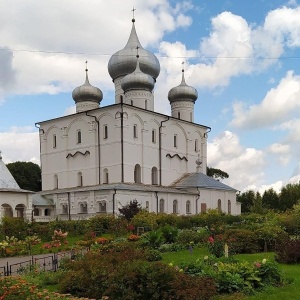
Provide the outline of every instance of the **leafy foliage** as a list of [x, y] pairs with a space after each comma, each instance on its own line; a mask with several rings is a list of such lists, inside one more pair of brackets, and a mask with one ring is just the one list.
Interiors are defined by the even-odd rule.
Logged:
[[207, 176], [212, 177], [215, 179], [222, 179], [229, 178], [229, 174], [224, 171], [223, 171], [219, 169], [207, 167]]
[[130, 201], [130, 203], [126, 205], [121, 208], [119, 208], [120, 215], [124, 217], [127, 221], [129, 221], [137, 214], [142, 210], [141, 205], [139, 204], [137, 200], [132, 200], [134, 201]]
[[40, 166], [34, 163], [30, 162], [24, 162], [18, 161], [16, 162], [7, 164], [7, 168], [11, 173], [20, 187], [21, 189], [33, 191], [41, 191], [41, 170]]

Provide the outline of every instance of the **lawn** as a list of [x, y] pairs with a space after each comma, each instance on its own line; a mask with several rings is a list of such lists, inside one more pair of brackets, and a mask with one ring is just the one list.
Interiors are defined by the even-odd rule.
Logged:
[[[284, 274], [285, 277], [289, 283], [283, 286], [279, 287], [267, 287], [262, 292], [258, 292], [251, 296], [237, 295], [228, 295], [218, 296], [213, 299], [216, 300], [282, 300], [289, 300], [291, 299], [296, 300], [300, 300], [300, 293], [299, 289], [300, 285], [300, 265], [290, 265], [280, 264], [280, 268]], [[176, 252], [171, 252], [162, 254], [164, 263], [172, 263], [176, 265], [182, 262], [186, 261], [186, 262], [195, 260], [199, 258], [202, 258], [206, 255], [208, 255], [208, 251], [204, 248], [195, 248], [192, 252], [188, 250]], [[269, 252], [267, 253], [245, 254], [235, 255], [234, 257], [239, 260], [245, 260], [249, 262], [253, 263], [257, 261], [261, 261], [265, 258], [269, 260], [274, 260], [274, 252]]]

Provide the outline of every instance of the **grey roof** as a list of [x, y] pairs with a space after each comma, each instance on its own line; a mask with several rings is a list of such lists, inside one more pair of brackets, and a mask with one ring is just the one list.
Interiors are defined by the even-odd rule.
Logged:
[[113, 183], [109, 184], [105, 184], [93, 186], [78, 187], [62, 189], [54, 190], [43, 191], [38, 194], [44, 195], [43, 194], [57, 193], [86, 191], [95, 190], [93, 191], [100, 190], [121, 190], [151, 192], [160, 192], [186, 194], [195, 194], [185, 190], [179, 189], [172, 187], [153, 185], [149, 185], [130, 183]]
[[1, 153], [0, 154], [0, 189], [20, 189], [20, 188], [12, 175], [2, 160]]
[[237, 190], [214, 179], [204, 174], [199, 172], [196, 173], [189, 173], [176, 182], [173, 186], [176, 188], [186, 188], [184, 189], [191, 188], [200, 188], [211, 189], [220, 190], [237, 191]]
[[53, 206], [53, 202], [45, 197], [39, 194], [34, 194], [32, 197], [32, 201], [33, 205], [40, 206]]

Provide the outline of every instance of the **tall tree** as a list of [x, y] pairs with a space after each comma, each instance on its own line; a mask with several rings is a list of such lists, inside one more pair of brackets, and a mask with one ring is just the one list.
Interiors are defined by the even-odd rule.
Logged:
[[262, 199], [263, 207], [267, 208], [268, 209], [272, 209], [277, 211], [280, 210], [279, 203], [279, 196], [276, 191], [272, 188], [268, 189], [270, 190], [265, 190], [263, 194]]
[[213, 168], [207, 167], [207, 174], [209, 177], [213, 177], [215, 179], [220, 179], [229, 178], [229, 174], [224, 171], [220, 169]]
[[37, 164], [30, 162], [24, 162], [18, 161], [16, 162], [7, 164], [8, 169], [11, 173], [22, 190], [23, 189], [33, 191], [40, 191], [41, 189], [41, 168]]
[[291, 209], [299, 200], [300, 202], [300, 184], [287, 184], [286, 186], [282, 188], [280, 195], [280, 201], [279, 206], [280, 210], [284, 211], [288, 209]]
[[130, 203], [124, 206], [121, 207], [123, 208], [119, 208], [120, 215], [124, 217], [127, 221], [129, 221], [137, 214], [143, 209], [136, 199], [132, 201], [130, 201]]
[[256, 195], [254, 191], [253, 190], [249, 190], [249, 191], [244, 192], [241, 194], [237, 195], [237, 201], [241, 203], [241, 211], [242, 213], [246, 212], [250, 212], [256, 200]]

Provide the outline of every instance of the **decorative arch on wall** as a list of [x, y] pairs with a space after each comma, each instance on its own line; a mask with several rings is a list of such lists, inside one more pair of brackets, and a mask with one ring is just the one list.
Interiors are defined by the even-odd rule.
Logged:
[[159, 213], [164, 213], [165, 209], [165, 203], [164, 199], [160, 199], [159, 204]]
[[178, 200], [175, 199], [173, 202], [173, 214], [178, 214]]
[[134, 182], [137, 183], [141, 183], [141, 166], [138, 164], [136, 164], [134, 170]]
[[136, 117], [139, 121], [142, 129], [144, 129], [144, 122], [142, 118], [136, 113], [132, 113], [130, 116], [130, 118]]
[[158, 183], [158, 169], [154, 166], [151, 170], [151, 184], [153, 185], [157, 185]]
[[191, 214], [191, 202], [192, 201], [188, 200], [186, 202], [186, 214]]
[[1, 208], [3, 212], [3, 216], [6, 217], [13, 217], [13, 210], [11, 206], [12, 205], [10, 205], [6, 203], [5, 203], [1, 205]]

